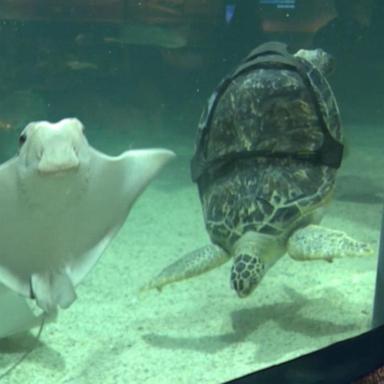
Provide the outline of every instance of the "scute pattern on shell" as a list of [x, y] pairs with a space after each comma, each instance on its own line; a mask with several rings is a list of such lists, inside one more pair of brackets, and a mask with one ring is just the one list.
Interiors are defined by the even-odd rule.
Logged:
[[227, 250], [240, 238], [243, 233], [250, 230], [271, 235], [288, 237], [296, 225], [305, 225], [311, 221], [311, 212], [325, 203], [330, 199], [334, 184], [335, 170], [327, 167], [319, 167], [308, 163], [305, 167], [287, 159], [279, 159], [264, 161], [247, 159], [235, 163], [221, 176], [212, 181], [208, 175], [203, 182], [203, 208], [206, 225], [212, 241]]
[[208, 136], [206, 151], [208, 160], [233, 152], [244, 150], [262, 150], [287, 152], [310, 151], [318, 149], [322, 145], [323, 136], [311, 97], [299, 74], [289, 70], [268, 69], [268, 70], [261, 69], [241, 76], [235, 79], [222, 96], [216, 108]]
[[[207, 230], [213, 242], [229, 251], [236, 240], [249, 230], [287, 238], [296, 227], [308, 224], [312, 219], [312, 213], [330, 199], [335, 183], [336, 169], [290, 158], [260, 158], [240, 159], [231, 162], [221, 169], [208, 170], [198, 181]], [[299, 74], [293, 71], [284, 69], [268, 68], [255, 70], [238, 77], [227, 88], [217, 104], [204, 144], [205, 154], [208, 161], [233, 152], [263, 150], [292, 153], [314, 151], [320, 148], [323, 142], [323, 134], [313, 101], [313, 97]], [[326, 79], [317, 69], [311, 79], [321, 105], [320, 109], [330, 127], [331, 134], [337, 139], [341, 141], [341, 128], [336, 101]]]

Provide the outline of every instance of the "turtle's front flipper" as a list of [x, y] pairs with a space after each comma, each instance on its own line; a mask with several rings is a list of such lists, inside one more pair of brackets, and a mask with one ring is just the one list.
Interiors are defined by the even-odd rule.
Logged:
[[231, 256], [217, 246], [213, 245], [208, 245], [187, 254], [164, 269], [153, 279], [146, 285], [139, 290], [144, 291], [156, 288], [156, 289], [161, 290], [165, 285], [190, 278], [207, 272], [225, 263]]
[[299, 229], [292, 234], [288, 241], [287, 248], [287, 252], [293, 259], [301, 261], [310, 260], [321, 260], [331, 261], [335, 258], [348, 257], [369, 256], [373, 255], [373, 249], [369, 244], [355, 240], [343, 232], [326, 228], [316, 225], [309, 225], [309, 226]]

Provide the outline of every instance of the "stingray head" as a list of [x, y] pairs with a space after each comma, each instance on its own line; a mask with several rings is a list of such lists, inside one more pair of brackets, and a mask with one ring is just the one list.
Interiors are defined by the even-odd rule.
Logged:
[[33, 122], [27, 125], [19, 137], [19, 157], [25, 167], [30, 170], [36, 170], [42, 174], [49, 174], [64, 173], [78, 168], [80, 164], [80, 159], [82, 155], [81, 151], [88, 147], [86, 139], [83, 133], [83, 126], [80, 121], [74, 118], [68, 118], [55, 123], [50, 123], [46, 121]]

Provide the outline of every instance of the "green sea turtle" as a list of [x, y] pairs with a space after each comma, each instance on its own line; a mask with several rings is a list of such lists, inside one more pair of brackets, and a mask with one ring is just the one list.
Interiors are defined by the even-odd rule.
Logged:
[[324, 209], [331, 199], [335, 184], [336, 173], [342, 158], [342, 133], [338, 107], [330, 86], [325, 77], [332, 65], [330, 56], [321, 50], [300, 50], [294, 55], [289, 54], [284, 45], [270, 42], [255, 49], [231, 75], [223, 80], [209, 101], [207, 110], [200, 120], [196, 151], [192, 161], [192, 178], [198, 185], [207, 230], [213, 243], [188, 254], [167, 267], [142, 289], [161, 288], [170, 283], [198, 275], [214, 268], [233, 258], [233, 264], [230, 277], [231, 284], [239, 297], [248, 296], [257, 286], [268, 269], [286, 252], [295, 260], [314, 260], [321, 259], [329, 261], [336, 257], [371, 255], [372, 251], [369, 245], [351, 238], [343, 232], [325, 228], [318, 225], [323, 215]]

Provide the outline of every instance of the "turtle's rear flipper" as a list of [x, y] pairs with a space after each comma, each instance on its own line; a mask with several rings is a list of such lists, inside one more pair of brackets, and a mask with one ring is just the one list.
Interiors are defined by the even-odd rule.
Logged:
[[225, 263], [230, 257], [224, 250], [214, 245], [208, 245], [188, 253], [181, 258], [165, 268], [153, 279], [146, 285], [140, 289], [141, 292], [155, 288], [161, 290], [165, 285], [190, 278], [207, 272]]
[[288, 241], [287, 252], [293, 259], [301, 261], [310, 260], [321, 260], [332, 261], [334, 258], [349, 257], [372, 256], [374, 252], [372, 248], [369, 244], [355, 240], [343, 232], [326, 228], [316, 225], [309, 225], [309, 226], [299, 229], [292, 234]]

